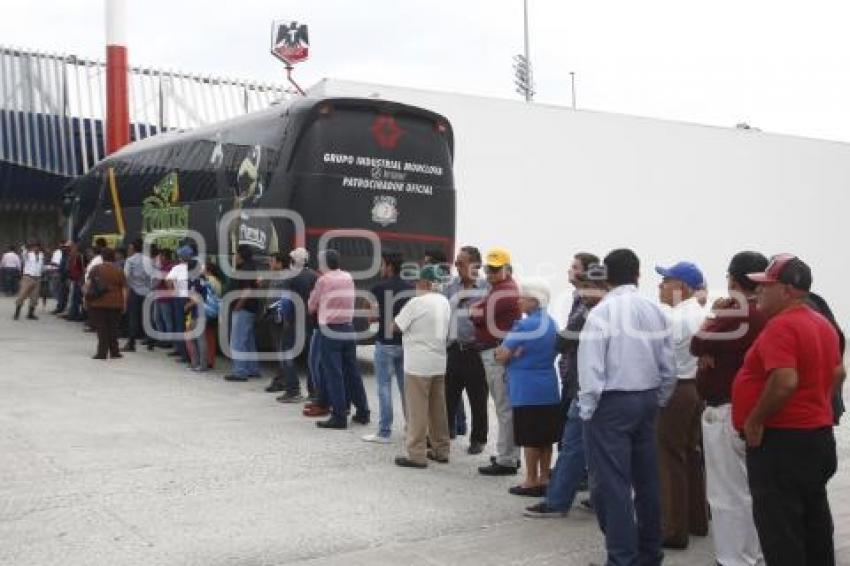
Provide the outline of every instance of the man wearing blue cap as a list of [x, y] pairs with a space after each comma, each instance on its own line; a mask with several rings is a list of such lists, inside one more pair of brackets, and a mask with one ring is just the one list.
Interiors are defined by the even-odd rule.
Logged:
[[697, 291], [705, 287], [704, 275], [694, 263], [683, 261], [668, 268], [656, 267], [656, 272], [663, 277], [659, 287], [659, 299], [669, 310], [677, 385], [666, 407], [661, 410], [658, 427], [659, 463], [663, 543], [665, 547], [682, 549], [687, 547], [690, 535], [706, 536], [708, 529], [708, 516], [705, 489], [705, 473], [700, 459], [702, 403], [696, 388], [697, 358], [690, 353], [691, 340], [699, 330], [707, 314], [696, 295]]

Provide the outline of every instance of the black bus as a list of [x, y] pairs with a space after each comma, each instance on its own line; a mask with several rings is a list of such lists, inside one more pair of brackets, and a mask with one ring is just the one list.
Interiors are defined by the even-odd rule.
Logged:
[[[455, 233], [455, 195], [453, 177], [453, 132], [444, 116], [419, 108], [377, 99], [335, 98], [302, 98], [240, 117], [188, 131], [160, 134], [129, 145], [98, 163], [89, 173], [75, 180], [67, 189], [75, 201], [73, 217], [75, 238], [86, 243], [102, 236], [114, 244], [147, 235], [162, 247], [174, 247], [194, 230], [204, 238], [207, 254], [214, 256], [231, 255], [239, 244], [251, 245], [259, 256], [304, 245], [314, 259], [320, 237], [330, 230], [368, 230], [376, 234], [384, 251], [400, 252], [407, 261], [419, 261], [428, 250], [437, 249], [452, 257]], [[331, 239], [326, 246], [339, 250], [344, 269], [363, 271], [376, 260], [373, 242], [351, 234]], [[296, 229], [290, 214], [295, 213], [303, 220], [303, 231]], [[222, 233], [227, 236], [219, 238], [219, 225], [224, 218], [232, 219]], [[360, 288], [371, 281], [360, 280]]]

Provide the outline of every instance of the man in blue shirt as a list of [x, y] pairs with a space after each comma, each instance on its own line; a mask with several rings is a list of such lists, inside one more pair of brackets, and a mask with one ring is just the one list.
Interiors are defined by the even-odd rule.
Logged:
[[394, 332], [392, 322], [407, 302], [415, 293], [413, 285], [401, 278], [403, 257], [397, 253], [388, 252], [382, 254], [381, 273], [382, 279], [370, 290], [376, 301], [372, 304], [373, 319], [377, 320], [378, 330], [375, 340], [374, 362], [378, 392], [379, 406], [379, 425], [377, 433], [367, 435], [361, 438], [366, 442], [389, 443], [392, 429], [393, 411], [392, 382], [394, 373], [404, 408], [404, 361], [401, 332]]
[[578, 353], [579, 385], [579, 413], [585, 424], [585, 438], [593, 498], [600, 527], [605, 535], [609, 564], [638, 564], [650, 566], [661, 564], [663, 559], [656, 422], [660, 407], [666, 404], [676, 383], [672, 344], [667, 317], [655, 302], [637, 293], [640, 264], [634, 251], [617, 248], [603, 259], [611, 292], [590, 312], [580, 338]]

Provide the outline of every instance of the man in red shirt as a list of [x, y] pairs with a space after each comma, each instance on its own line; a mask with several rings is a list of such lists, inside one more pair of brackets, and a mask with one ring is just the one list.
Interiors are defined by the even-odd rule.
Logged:
[[733, 384], [732, 397], [733, 425], [744, 434], [747, 446], [747, 468], [755, 522], [767, 565], [834, 565], [833, 524], [825, 486], [835, 472], [837, 460], [833, 426], [832, 394], [842, 380], [843, 374], [837, 333], [829, 322], [805, 304], [812, 281], [810, 267], [791, 254], [780, 254], [772, 259], [765, 272], [749, 274], [749, 278], [758, 283], [757, 296], [758, 308], [769, 320], [747, 354]]
[[493, 248], [486, 254], [484, 267], [490, 289], [484, 299], [470, 308], [470, 318], [475, 328], [476, 336], [476, 344], [480, 352], [489, 390], [494, 402], [498, 422], [497, 455], [491, 458], [491, 465], [479, 467], [479, 472], [484, 475], [515, 475], [518, 469], [520, 453], [514, 442], [512, 409], [508, 396], [504, 365], [500, 364], [495, 357], [495, 351], [513, 325], [521, 316], [518, 303], [519, 293], [517, 285], [511, 275], [511, 256], [507, 250], [500, 248]]

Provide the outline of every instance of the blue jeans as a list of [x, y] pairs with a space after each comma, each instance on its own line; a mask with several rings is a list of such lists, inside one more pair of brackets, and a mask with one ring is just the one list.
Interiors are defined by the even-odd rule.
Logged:
[[389, 438], [391, 434], [393, 418], [392, 376], [395, 375], [403, 407], [405, 398], [404, 392], [403, 350], [401, 345], [384, 344], [376, 341], [374, 358], [379, 404], [379, 422], [378, 435], [385, 438]]
[[[252, 377], [260, 375], [259, 365], [255, 357], [250, 355], [257, 352], [254, 329], [255, 313], [243, 309], [233, 311], [231, 316], [232, 322], [230, 341], [230, 346], [233, 357], [232, 364], [232, 373], [239, 376]], [[237, 357], [251, 356], [249, 359], [237, 359]]]
[[592, 418], [584, 423], [585, 443], [590, 471], [591, 490], [599, 524], [605, 538], [609, 566], [653, 566], [660, 565], [663, 559], [657, 440], [658, 395], [657, 390], [634, 392], [611, 391], [602, 394]]
[[586, 465], [583, 433], [584, 429], [583, 423], [579, 415], [577, 401], [573, 400], [569, 407], [562, 437], [562, 446], [557, 459], [554, 471], [547, 486], [545, 503], [547, 507], [559, 511], [568, 512], [572, 506], [578, 488], [586, 474]]
[[[321, 328], [322, 334], [320, 341], [322, 381], [329, 398], [333, 419], [346, 419], [351, 404], [354, 403], [358, 415], [368, 415], [369, 411], [366, 395], [356, 358], [356, 344], [354, 336], [355, 332], [352, 324], [332, 324]], [[344, 333], [351, 336], [338, 336]]]
[[[156, 320], [156, 330], [162, 333], [170, 333], [174, 332], [173, 317], [170, 302], [167, 300], [162, 300], [154, 304], [154, 312]], [[168, 342], [163, 340], [159, 343], [165, 344]]]
[[309, 338], [310, 344], [307, 361], [308, 367], [308, 379], [312, 380], [313, 401], [322, 406], [329, 406], [329, 398], [322, 378], [321, 355], [321, 331], [316, 327]]

